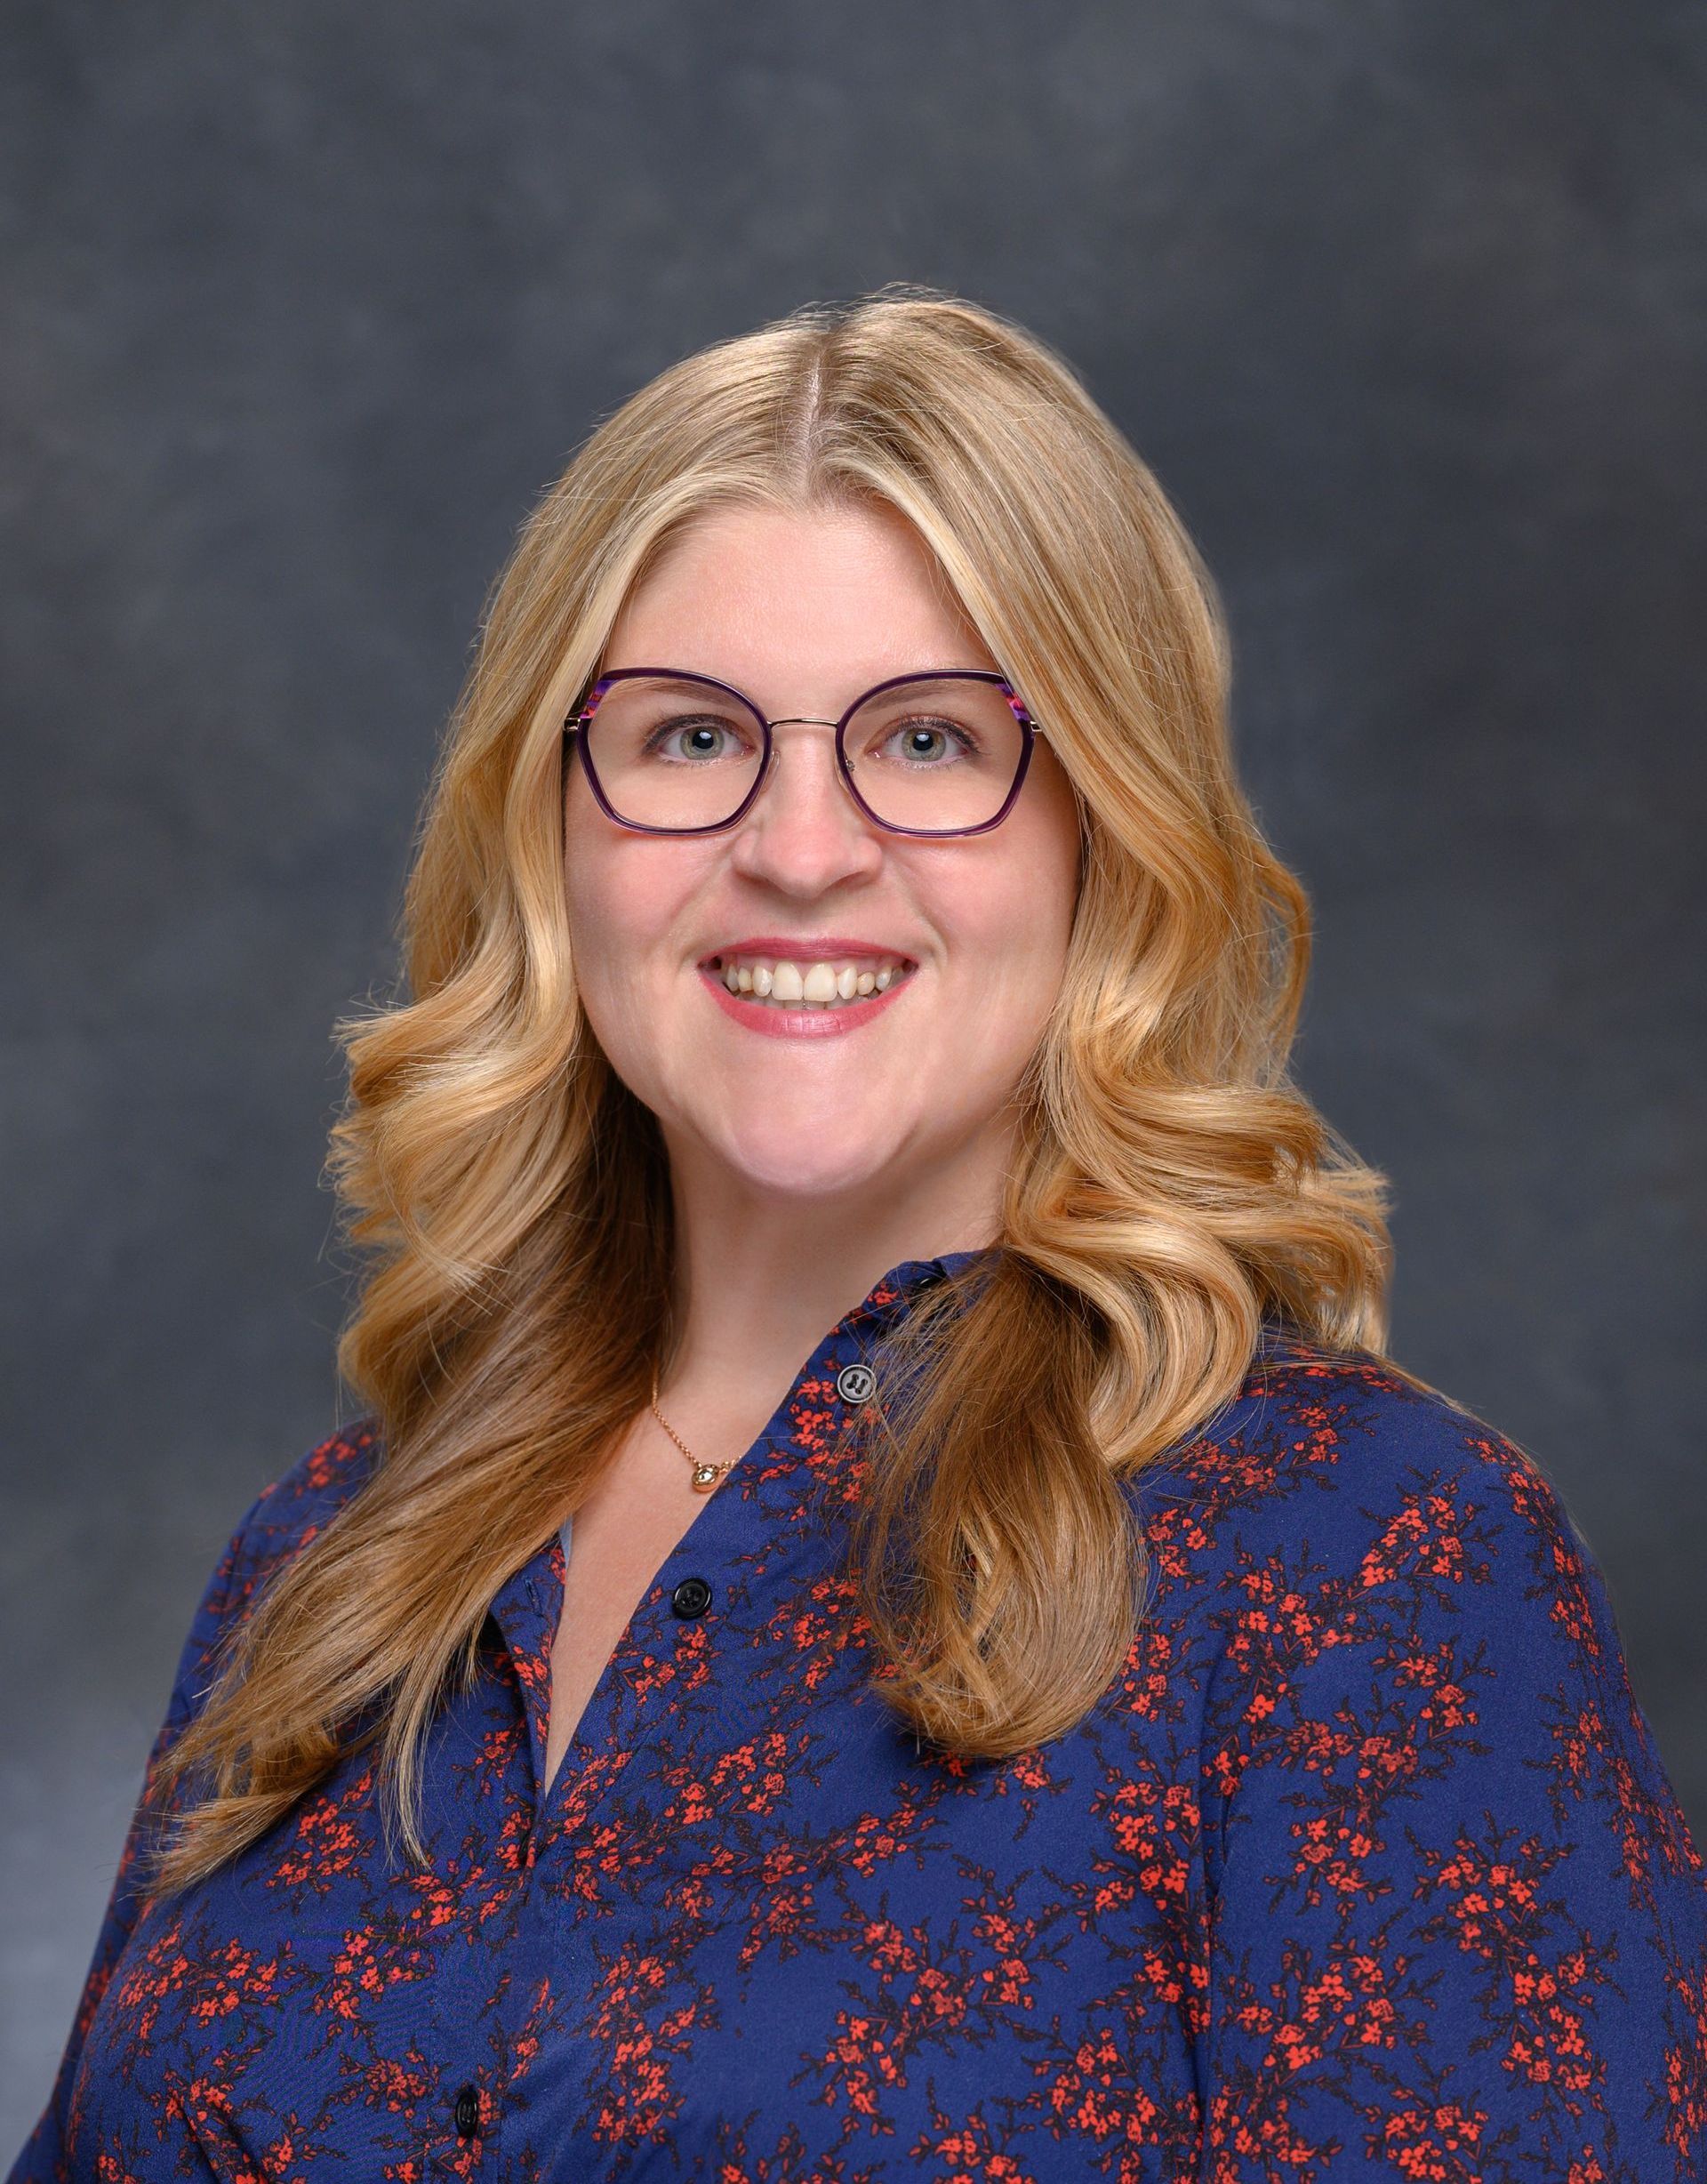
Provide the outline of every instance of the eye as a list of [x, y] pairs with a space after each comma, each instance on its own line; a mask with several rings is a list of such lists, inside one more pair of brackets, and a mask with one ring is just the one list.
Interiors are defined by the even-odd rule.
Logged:
[[745, 755], [748, 743], [730, 722], [715, 718], [682, 716], [655, 726], [645, 741], [645, 756], [669, 764], [695, 766]]
[[934, 770], [977, 751], [977, 739], [961, 724], [943, 718], [917, 716], [891, 727], [874, 747], [874, 755], [886, 760]]

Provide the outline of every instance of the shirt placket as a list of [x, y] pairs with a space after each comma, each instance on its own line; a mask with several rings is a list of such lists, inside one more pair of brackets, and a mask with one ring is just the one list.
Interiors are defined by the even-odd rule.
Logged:
[[[512, 1849], [490, 1832], [485, 1837], [485, 1861], [479, 1873], [462, 1875], [457, 1927], [442, 1946], [431, 2000], [432, 2026], [421, 2050], [443, 2060], [433, 2123], [421, 2147], [423, 2175], [447, 2178], [500, 2173], [501, 2124], [516, 2066], [517, 2027], [525, 2016], [531, 1951], [525, 1903], [537, 1836], [537, 1786], [543, 1752], [555, 1606], [547, 1608], [551, 1553], [556, 1551], [560, 1599], [562, 1548], [553, 1540], [505, 1582], [488, 1612], [502, 1643], [487, 1647], [486, 1675], [508, 1691], [517, 1716], [521, 1746], [513, 1762], [525, 1779], [528, 1819], [525, 1837]], [[521, 1856], [515, 1871], [506, 1862], [517, 1848]]]
[[[535, 2013], [549, 1989], [565, 1996], [593, 1992], [597, 1974], [593, 1942], [608, 1907], [610, 1861], [624, 1854], [621, 1830], [603, 1830], [602, 1811], [640, 1758], [657, 1780], [691, 1742], [741, 1731], [740, 1712], [748, 1695], [723, 1672], [734, 1650], [771, 1611], [765, 1577], [776, 1567], [774, 1528], [796, 1528], [819, 1481], [805, 1482], [819, 1433], [833, 1440], [848, 1415], [877, 1396], [870, 1348], [914, 1291], [942, 1279], [950, 1261], [910, 1263], [837, 1325], [813, 1353], [765, 1427], [670, 1550], [602, 1670], [552, 1783], [544, 1787], [552, 1645], [563, 1602], [566, 1564], [555, 1535], [500, 1591], [491, 1611], [504, 1639], [526, 1728], [534, 1816], [524, 1862], [502, 1923], [506, 1961], [473, 1950], [467, 1994], [445, 1996], [466, 2025], [482, 2003], [489, 2044], [453, 2101], [453, 2138], [439, 2151], [438, 2173], [503, 2173], [503, 2144], [538, 2143], [545, 2118], [529, 2119], [526, 2068]], [[582, 2143], [589, 2175], [602, 2165], [597, 2148]], [[554, 2118], [549, 2135], [561, 2149], [560, 2122]], [[795, 1551], [779, 1559], [797, 1574]]]

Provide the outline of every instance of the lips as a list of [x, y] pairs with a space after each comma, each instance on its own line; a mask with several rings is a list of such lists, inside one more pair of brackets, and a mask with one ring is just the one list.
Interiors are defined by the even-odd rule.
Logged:
[[759, 936], [723, 946], [701, 960], [701, 974], [718, 982], [727, 994], [768, 1010], [839, 1012], [888, 992], [916, 971], [916, 960], [903, 951], [866, 940], [823, 936], [784, 938]]
[[794, 960], [797, 963], [854, 960], [876, 958], [913, 966], [916, 961], [905, 949], [873, 937], [829, 934], [764, 934], [728, 939], [701, 958], [701, 968], [712, 968], [730, 956]]

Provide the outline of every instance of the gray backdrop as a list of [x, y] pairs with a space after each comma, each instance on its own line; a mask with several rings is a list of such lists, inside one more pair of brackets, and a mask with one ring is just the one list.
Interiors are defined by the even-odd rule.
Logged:
[[1062, 348], [1160, 474], [1223, 582], [1234, 625], [1242, 760], [1265, 824], [1313, 891], [1320, 936], [1300, 1072], [1319, 1104], [1397, 1185], [1397, 1354], [1540, 1456], [1607, 1570], [1639, 1691], [1699, 1834], [1707, 1817], [1700, 1394], [1702, 800], [1707, 12], [1660, 0], [1222, 0], [1220, 4], [599, 0], [11, 4], [0, 24], [4, 736], [6, 1329], [0, 2160], [45, 2097], [178, 1646], [205, 1574], [250, 1497], [339, 1417], [330, 1346], [344, 1300], [318, 1169], [337, 1086], [331, 1021], [386, 977], [414, 810], [486, 586], [533, 495], [603, 412], [678, 354], [802, 301], [908, 277], [953, 286], [1013, 313]]

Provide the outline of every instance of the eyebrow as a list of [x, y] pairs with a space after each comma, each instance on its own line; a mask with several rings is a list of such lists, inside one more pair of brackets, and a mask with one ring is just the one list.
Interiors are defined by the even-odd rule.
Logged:
[[[639, 661], [613, 669], [601, 664], [594, 682], [614, 671], [628, 674], [641, 670], [678, 688], [690, 689], [697, 683], [710, 681], [740, 695], [762, 716], [765, 710], [736, 678], [704, 669], [655, 665]], [[999, 675], [1002, 670], [977, 665], [938, 665], [917, 669], [900, 667], [860, 685], [836, 711], [842, 712], [858, 700], [902, 677], [926, 684], [971, 675]], [[795, 716], [765, 716], [786, 720]]]
[[624, 664], [617, 668], [602, 666], [594, 679], [597, 680], [614, 673], [628, 675], [639, 671], [656, 677], [659, 680], [685, 684], [693, 681], [713, 681], [729, 688], [739, 689], [740, 686], [725, 676], [716, 676], [706, 670], [659, 667], [642, 662], [636, 662], [631, 665]]

